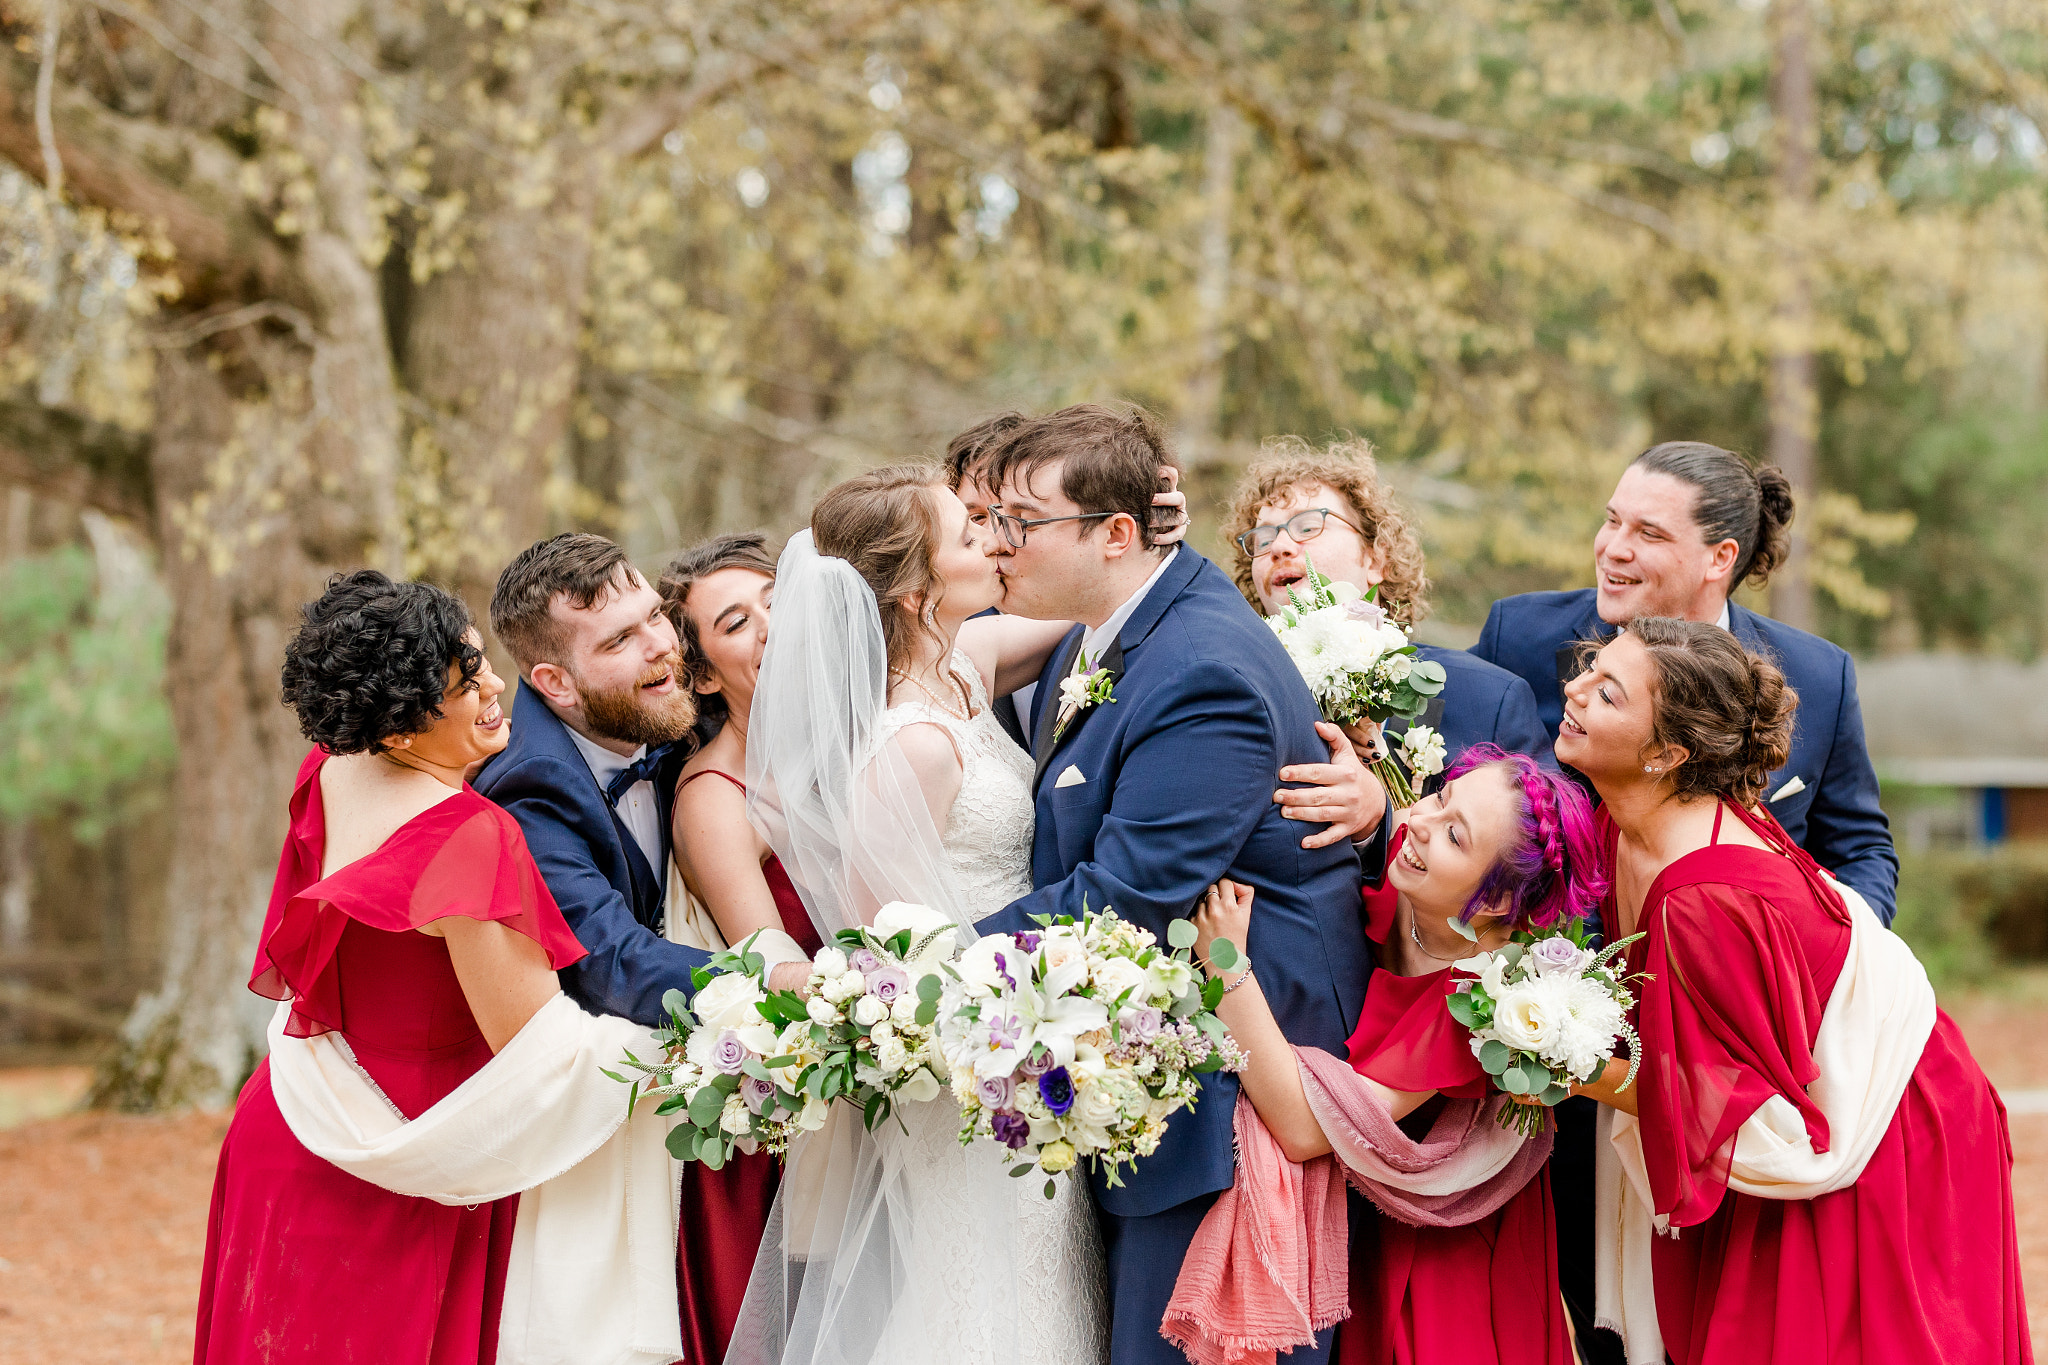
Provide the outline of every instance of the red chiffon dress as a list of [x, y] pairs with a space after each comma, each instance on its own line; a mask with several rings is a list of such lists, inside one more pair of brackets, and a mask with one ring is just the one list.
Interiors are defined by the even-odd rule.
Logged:
[[[1828, 1125], [1805, 1091], [1819, 1074], [1811, 1051], [1850, 944], [1849, 913], [1811, 860], [1769, 815], [1727, 807], [1776, 851], [1719, 843], [1697, 850], [1665, 867], [1645, 896], [1640, 939], [1630, 950], [1631, 970], [1651, 973], [1639, 992], [1638, 1022], [1646, 1057], [1638, 1082], [1642, 1145], [1655, 1207], [1682, 1235], [1654, 1238], [1653, 1263], [1660, 1329], [1670, 1358], [1679, 1365], [2010, 1365], [2032, 1359], [2020, 1274], [2005, 1110], [1950, 1018], [1941, 1013], [1886, 1135], [1855, 1185], [1808, 1201], [1767, 1200], [1727, 1190], [1735, 1130], [1774, 1093], [1799, 1107], [1817, 1150], [1825, 1150]], [[1611, 858], [1617, 831], [1603, 809], [1600, 830]]]
[[[492, 1365], [517, 1197], [463, 1209], [391, 1193], [346, 1173], [307, 1151], [288, 1128], [274, 1100], [267, 1058], [243, 1088], [218, 1160], [199, 1299], [194, 1360], [209, 1365]], [[544, 884], [514, 819], [468, 787], [413, 818], [370, 854], [322, 879], [325, 824], [318, 773], [327, 756], [316, 749], [299, 772], [290, 806], [291, 820], [251, 982], [254, 992], [293, 1003], [287, 1032], [300, 1038], [338, 1031], [363, 1069], [402, 1114], [414, 1118], [491, 1060], [492, 1053], [470, 1013], [442, 939], [412, 930], [451, 914], [500, 922], [536, 940], [557, 969], [585, 955]]]
[[[679, 1207], [678, 1284], [686, 1361], [720, 1362], [726, 1352], [779, 1185], [780, 1167], [775, 1157], [765, 1153], [736, 1153], [716, 1172], [694, 1161], [684, 1166]], [[814, 956], [823, 944], [780, 859], [772, 855], [761, 865], [784, 929], [806, 953]], [[719, 770], [705, 769], [684, 778], [678, 789], [703, 776], [718, 776], [745, 792], [741, 780]]]
[[[1547, 1168], [1497, 1211], [1473, 1224], [1446, 1228], [1412, 1226], [1372, 1210], [1352, 1219], [1349, 1318], [1338, 1327], [1332, 1358], [1339, 1365], [1568, 1365], [1572, 1357], [1559, 1283]], [[1358, 1073], [1398, 1091], [1434, 1090], [1453, 1099], [1484, 1098], [1491, 1082], [1471, 1051], [1469, 1032], [1451, 1017], [1445, 999], [1452, 992], [1451, 967], [1408, 978], [1384, 969], [1372, 973], [1360, 1021], [1347, 1046], [1350, 1063]], [[1382, 945], [1395, 925], [1396, 898], [1390, 888], [1366, 892], [1367, 935]], [[1402, 1123], [1405, 1129], [1430, 1122], [1441, 1101], [1432, 1098]], [[1406, 827], [1394, 834], [1388, 859], [1398, 854]]]

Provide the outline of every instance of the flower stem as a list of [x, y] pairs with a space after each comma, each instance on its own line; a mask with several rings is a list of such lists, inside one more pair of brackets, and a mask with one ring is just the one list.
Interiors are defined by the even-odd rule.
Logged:
[[1405, 772], [1394, 758], [1390, 755], [1377, 760], [1371, 765], [1371, 769], [1385, 787], [1391, 805], [1395, 808], [1404, 808], [1413, 805], [1417, 798]]

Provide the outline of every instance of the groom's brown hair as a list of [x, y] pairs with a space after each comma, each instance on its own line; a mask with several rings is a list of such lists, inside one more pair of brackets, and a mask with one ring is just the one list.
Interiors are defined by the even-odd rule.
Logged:
[[564, 595], [573, 609], [587, 610], [618, 583], [622, 569], [629, 582], [639, 577], [622, 547], [605, 537], [588, 533], [565, 533], [540, 542], [521, 552], [499, 575], [490, 605], [491, 629], [512, 653], [522, 674], [541, 662], [561, 663], [567, 637], [551, 613], [552, 601]]
[[[1181, 467], [1159, 420], [1140, 406], [1073, 405], [1021, 424], [987, 450], [983, 480], [994, 491], [1013, 478], [1028, 487], [1039, 470], [1056, 462], [1060, 465], [1061, 492], [1083, 512], [1127, 513], [1139, 527], [1144, 547], [1156, 546], [1153, 497], [1161, 491], [1161, 466]], [[1084, 538], [1093, 525], [1082, 527]]]

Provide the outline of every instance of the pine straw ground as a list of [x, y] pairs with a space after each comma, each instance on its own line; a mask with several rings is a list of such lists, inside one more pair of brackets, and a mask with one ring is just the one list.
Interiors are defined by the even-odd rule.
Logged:
[[[81, 1093], [86, 1073], [76, 1067], [0, 1073], [0, 1213], [0, 1365], [174, 1365], [191, 1359], [193, 1313], [215, 1154], [227, 1126], [225, 1114], [138, 1117], [58, 1112]], [[2036, 980], [2007, 991], [1949, 1003], [1988, 1073], [2005, 1091], [2048, 1091], [2048, 982]], [[2019, 1221], [2036, 1354], [2048, 1361], [2048, 1112], [2013, 1115]]]

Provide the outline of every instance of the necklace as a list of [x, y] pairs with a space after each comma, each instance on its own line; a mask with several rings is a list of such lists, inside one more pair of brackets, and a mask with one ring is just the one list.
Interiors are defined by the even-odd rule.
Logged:
[[[971, 706], [964, 696], [965, 689], [961, 688], [962, 694], [962, 710], [957, 712], [943, 699], [920, 679], [900, 669], [890, 668], [890, 673], [918, 688], [941, 710], [946, 714], [964, 722], [970, 718], [967, 713]], [[957, 676], [953, 679], [956, 687], [960, 686]]]
[[1432, 960], [1442, 962], [1450, 962], [1456, 959], [1445, 958], [1433, 953], [1425, 946], [1420, 938], [1415, 916], [1411, 907], [1409, 928], [1411, 939], [1419, 951]]

